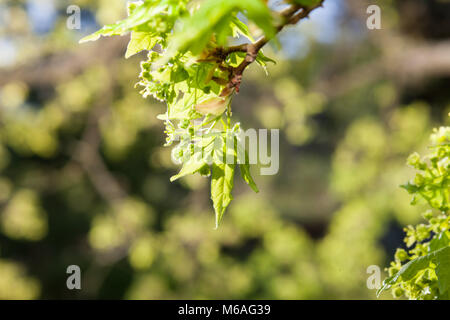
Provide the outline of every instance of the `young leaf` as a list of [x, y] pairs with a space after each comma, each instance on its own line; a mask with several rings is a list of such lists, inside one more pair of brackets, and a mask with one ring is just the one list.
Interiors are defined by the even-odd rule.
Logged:
[[233, 30], [233, 37], [237, 37], [238, 35], [242, 35], [246, 37], [252, 42], [254, 42], [255, 41], [250, 32], [247, 25], [241, 21], [238, 17], [234, 16], [231, 21]]
[[213, 163], [212, 168], [211, 193], [211, 197], [214, 206], [216, 219], [216, 229], [217, 229], [221, 221], [225, 211], [228, 206], [232, 200], [232, 192], [234, 180], [234, 171], [235, 167], [234, 164], [219, 164]]
[[144, 50], [150, 50], [156, 45], [157, 39], [150, 34], [145, 32], [139, 32], [133, 31], [135, 32], [132, 32], [130, 41], [128, 44], [127, 50], [125, 56], [126, 59]]
[[129, 32], [133, 28], [137, 26], [141, 25], [145, 23], [151, 19], [152, 14], [151, 10], [153, 9], [150, 2], [145, 2], [145, 3], [131, 10], [130, 14], [127, 18], [116, 23], [104, 26], [103, 28], [92, 34], [81, 39], [80, 42], [81, 43], [98, 40], [101, 36], [106, 36], [123, 35]]
[[244, 180], [252, 189], [256, 194], [257, 192], [258, 194], [259, 190], [253, 179], [251, 175], [250, 169], [250, 165], [247, 163], [240, 165], [240, 169], [241, 175]]
[[199, 171], [204, 167], [205, 163], [203, 160], [199, 160], [194, 154], [188, 161], [184, 163], [182, 168], [178, 174], [174, 176], [171, 177], [170, 180], [172, 182], [178, 179], [187, 175], [193, 174]]
[[444, 295], [450, 288], [450, 247], [446, 247], [448, 248], [441, 249], [440, 253], [436, 257], [436, 274], [438, 278], [438, 284], [439, 290], [441, 295]]
[[243, 142], [242, 137], [238, 134], [236, 138], [237, 157], [240, 158], [244, 157], [244, 159], [240, 159], [237, 161], [240, 162], [240, 169], [241, 175], [244, 181], [252, 188], [254, 192], [258, 193], [259, 191], [251, 175], [250, 168], [250, 163], [248, 154], [246, 150], [245, 151], [245, 146]]
[[448, 246], [450, 245], [450, 240], [447, 235], [445, 231], [436, 235], [436, 237], [430, 241], [430, 248], [429, 246], [430, 252], [435, 251]]
[[180, 32], [177, 32], [169, 44], [168, 52], [165, 58], [161, 61], [164, 62], [173, 56], [177, 52], [185, 52], [186, 50], [190, 50], [195, 54], [200, 53], [206, 46], [211, 39], [213, 34], [217, 27], [225, 19], [229, 19], [234, 8], [233, 1], [227, 0], [207, 0], [201, 4], [199, 9], [190, 16], [180, 21]]
[[438, 271], [436, 267], [436, 272], [438, 279], [438, 283], [441, 293], [443, 293], [449, 288], [450, 284], [450, 247], [446, 247], [432, 252], [424, 256], [419, 257], [407, 263], [392, 277], [385, 280], [382, 288], [377, 292], [377, 296], [385, 290], [399, 281], [408, 281], [414, 279], [418, 275], [420, 271], [429, 267], [431, 262], [436, 263], [441, 266]]
[[261, 49], [258, 53], [256, 60], [261, 66], [266, 66], [268, 62], [275, 64], [276, 64], [276, 61], [264, 55], [263, 51]]

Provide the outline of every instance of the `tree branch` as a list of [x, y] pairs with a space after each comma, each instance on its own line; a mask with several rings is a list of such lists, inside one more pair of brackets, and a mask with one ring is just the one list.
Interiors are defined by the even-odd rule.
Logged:
[[[239, 66], [231, 69], [228, 83], [221, 93], [221, 96], [227, 96], [234, 91], [239, 92], [239, 88], [242, 80], [242, 75], [246, 68], [256, 60], [259, 52], [271, 39], [266, 36], [264, 36], [253, 43], [243, 44], [219, 49], [217, 55], [221, 60], [225, 60], [230, 53], [237, 52], [245, 52], [246, 56]], [[315, 9], [323, 6], [323, 0], [316, 5], [311, 7], [306, 7], [299, 5], [292, 5], [278, 13], [284, 20], [276, 29], [277, 33], [281, 32], [287, 25], [295, 25], [301, 20], [308, 17], [311, 12]]]

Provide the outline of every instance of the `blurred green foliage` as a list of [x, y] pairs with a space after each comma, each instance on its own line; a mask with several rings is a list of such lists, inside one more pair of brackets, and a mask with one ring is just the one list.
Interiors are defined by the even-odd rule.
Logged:
[[[405, 159], [413, 151], [424, 152], [431, 128], [446, 121], [449, 108], [448, 82], [441, 78], [423, 79], [415, 86], [397, 81], [390, 77], [371, 78], [372, 72], [363, 73], [369, 81], [355, 81], [359, 85], [336, 93], [343, 85], [352, 83], [354, 75], [348, 75], [324, 90], [321, 85], [343, 70], [349, 70], [380, 58], [383, 51], [364, 29], [365, 21], [359, 22], [344, 9], [340, 10], [341, 21], [354, 21], [357, 30], [346, 23], [338, 24], [341, 31], [331, 43], [318, 41], [315, 32], [322, 26], [314, 16], [302, 27], [286, 30], [290, 38], [303, 37], [302, 48], [294, 58], [283, 51], [270, 53], [277, 56], [277, 64], [268, 68], [269, 78], [258, 68], [248, 68], [240, 95], [235, 100], [234, 115], [251, 127], [282, 128], [279, 175], [256, 178], [261, 193], [256, 195], [243, 184], [237, 184], [227, 217], [218, 232], [211, 225], [213, 215], [203, 179], [196, 176], [171, 184], [167, 181], [177, 170], [170, 158], [170, 150], [160, 147], [165, 142], [156, 115], [163, 113], [166, 107], [152, 99], [142, 99], [135, 87], [140, 56], [124, 59], [126, 40], [104, 40], [80, 49], [78, 40], [101, 25], [115, 22], [126, 15], [122, 1], [54, 1], [58, 14], [50, 31], [43, 34], [35, 30], [25, 1], [7, 1], [1, 3], [0, 38], [9, 40], [16, 49], [13, 64], [0, 68], [0, 299], [65, 298], [123, 298], [146, 299], [186, 298], [235, 299], [245, 298], [292, 299], [374, 299], [377, 295], [366, 287], [368, 265], [387, 265], [402, 240], [401, 226], [419, 222], [422, 205], [410, 206], [408, 193], [398, 187], [411, 176], [412, 169], [405, 166]], [[67, 29], [65, 9], [70, 4], [79, 4], [85, 14], [82, 26], [95, 17], [97, 25], [79, 32]], [[401, 8], [396, 1], [387, 1], [381, 5], [387, 14], [383, 23], [405, 38], [410, 36], [402, 27]], [[69, 291], [66, 287], [66, 267], [72, 264], [80, 265], [82, 272], [82, 291]]]

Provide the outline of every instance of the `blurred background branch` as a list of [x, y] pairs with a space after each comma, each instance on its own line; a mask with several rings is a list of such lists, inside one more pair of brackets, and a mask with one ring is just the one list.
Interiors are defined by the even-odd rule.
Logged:
[[99, 128], [100, 119], [108, 112], [111, 101], [111, 90], [105, 90], [100, 95], [100, 100], [96, 102], [93, 107], [89, 112], [85, 130], [82, 135], [82, 138], [73, 154], [74, 159], [79, 162], [95, 187], [99, 194], [113, 207], [117, 201], [123, 200], [127, 195], [125, 191], [119, 183], [108, 170], [99, 152], [100, 151], [101, 135]]
[[17, 66], [8, 68], [4, 70], [0, 70], [0, 86], [3, 86], [9, 82], [18, 81], [24, 82], [32, 86], [51, 86], [68, 80], [78, 75], [88, 68], [100, 64], [107, 65], [116, 59], [123, 56], [124, 49], [127, 43], [126, 38], [115, 38], [108, 41], [103, 41], [93, 44], [86, 45], [78, 48], [66, 51], [52, 53], [39, 57], [35, 60], [26, 62]]

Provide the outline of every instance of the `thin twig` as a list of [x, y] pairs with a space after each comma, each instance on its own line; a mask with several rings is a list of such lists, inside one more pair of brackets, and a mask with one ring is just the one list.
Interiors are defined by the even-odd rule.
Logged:
[[[239, 92], [239, 88], [242, 80], [242, 75], [246, 68], [256, 60], [259, 52], [271, 39], [271, 38], [264, 36], [253, 43], [243, 44], [226, 48], [219, 48], [214, 54], [220, 59], [225, 60], [230, 53], [237, 52], [245, 52], [246, 56], [242, 62], [236, 67], [231, 69], [228, 83], [221, 93], [221, 96], [227, 96], [234, 91]], [[316, 5], [311, 7], [306, 7], [299, 5], [293, 5], [283, 10], [278, 14], [285, 20], [280, 25], [276, 27], [276, 33], [281, 32], [287, 25], [295, 25], [301, 20], [308, 17], [311, 12], [315, 9], [323, 6], [323, 0]]]

